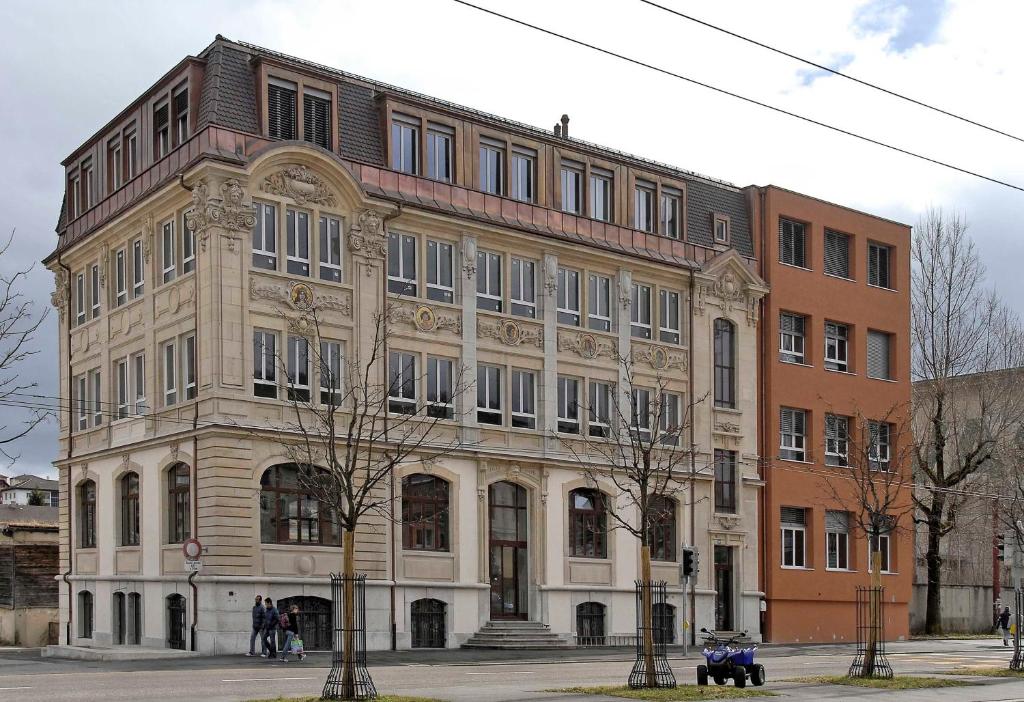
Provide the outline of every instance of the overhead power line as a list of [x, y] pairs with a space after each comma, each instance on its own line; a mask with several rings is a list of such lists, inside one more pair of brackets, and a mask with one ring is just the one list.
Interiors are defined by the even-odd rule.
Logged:
[[783, 56], [883, 93], [896, 98], [1005, 137], [1024, 143], [1023, 138], [911, 97], [799, 56], [756, 40], [650, 0], [638, 0], [642, 3], [671, 14]]
[[560, 33], [463, 0], [452, 0], [453, 2], [504, 20], [620, 60], [742, 101], [868, 143], [926, 162], [1022, 192], [1023, 187], [900, 147], [812, 118], [721, 88], [675, 72]]

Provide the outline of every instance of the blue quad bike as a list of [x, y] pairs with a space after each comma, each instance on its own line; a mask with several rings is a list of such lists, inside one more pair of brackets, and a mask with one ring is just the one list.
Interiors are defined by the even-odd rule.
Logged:
[[748, 677], [753, 686], [762, 686], [767, 679], [763, 665], [754, 662], [754, 656], [757, 649], [756, 645], [741, 648], [736, 645], [738, 640], [746, 635], [746, 631], [724, 640], [714, 633], [702, 628], [701, 632], [705, 639], [703, 653], [707, 663], [697, 666], [697, 685], [702, 686], [708, 685], [709, 678], [719, 685], [724, 685], [731, 678], [734, 682], [736, 688], [745, 688]]

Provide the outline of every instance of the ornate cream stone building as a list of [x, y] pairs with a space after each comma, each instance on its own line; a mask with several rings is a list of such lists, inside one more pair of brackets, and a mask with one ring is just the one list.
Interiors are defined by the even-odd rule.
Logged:
[[[249, 610], [255, 593], [301, 604], [308, 647], [327, 644], [328, 574], [341, 568], [339, 529], [298, 488], [289, 459], [271, 430], [290, 425], [290, 396], [319, 398], [327, 377], [311, 359], [310, 344], [329, 364], [366, 346], [385, 297], [397, 305], [388, 322], [389, 374], [415, 368], [390, 398], [394, 412], [425, 403], [452, 417], [447, 428], [463, 446], [431, 464], [407, 463], [392, 482], [394, 520], [372, 520], [358, 533], [356, 567], [367, 574], [368, 647], [460, 646], [492, 620], [517, 619], [540, 623], [565, 642], [633, 635], [638, 541], [612, 526], [603, 510], [623, 509], [611, 484], [588, 484], [563, 446], [576, 435], [599, 436], [610, 419], [586, 398], [621, 402], [626, 379], [614, 356], [632, 354], [639, 379], [670, 378], [665, 402], [684, 416], [693, 407], [694, 480], [660, 525], [653, 573], [669, 583], [669, 605], [658, 613], [665, 635], [681, 642], [684, 619], [698, 627], [759, 630], [757, 514], [760, 485], [756, 454], [758, 305], [766, 289], [756, 274], [751, 227], [743, 193], [729, 184], [569, 138], [567, 118], [551, 133], [220, 37], [196, 57], [187, 57], [70, 156], [57, 248], [45, 261], [58, 281], [52, 300], [60, 312], [60, 381], [66, 409], [61, 418], [61, 619], [68, 644], [195, 647], [205, 653], [241, 652], [248, 646]], [[701, 564], [690, 610], [678, 571], [681, 545], [697, 547]], [[195, 536], [204, 548], [198, 573], [187, 572], [181, 543]], [[461, 366], [478, 382], [452, 398], [451, 371]]]

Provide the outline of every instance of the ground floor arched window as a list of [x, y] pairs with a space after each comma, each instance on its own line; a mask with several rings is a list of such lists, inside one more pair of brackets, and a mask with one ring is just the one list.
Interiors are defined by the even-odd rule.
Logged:
[[93, 608], [93, 594], [89, 591], [81, 591], [78, 595], [78, 611], [79, 633], [79, 638], [92, 638], [93, 634], [94, 613]]
[[653, 605], [653, 631], [655, 642], [669, 644], [675, 643], [675, 629], [676, 625], [675, 614], [675, 607], [665, 603], [657, 603]]
[[114, 645], [124, 645], [126, 642], [126, 616], [127, 605], [125, 593], [121, 592], [115, 592], [113, 596], [112, 618], [113, 638]]
[[167, 615], [168, 629], [167, 638], [168, 646], [174, 649], [185, 650], [186, 601], [183, 595], [177, 594], [173, 594], [167, 597]]
[[446, 641], [446, 603], [435, 599], [424, 598], [412, 602], [410, 607], [411, 639], [412, 648], [444, 648]]
[[595, 602], [586, 602], [578, 605], [576, 609], [577, 631], [577, 640], [580, 646], [588, 646], [603, 645], [606, 636], [605, 623], [605, 613], [606, 609], [603, 604]]
[[303, 640], [304, 650], [309, 651], [330, 651], [332, 632], [331, 613], [332, 609], [330, 599], [312, 596], [295, 596], [278, 599], [277, 605], [280, 612], [289, 611], [293, 605], [298, 606], [299, 612], [297, 620], [300, 636]]
[[140, 645], [142, 637], [142, 620], [143, 616], [142, 607], [142, 599], [140, 593], [136, 592], [132, 592], [127, 595], [126, 620], [126, 639], [125, 643], [131, 645]]

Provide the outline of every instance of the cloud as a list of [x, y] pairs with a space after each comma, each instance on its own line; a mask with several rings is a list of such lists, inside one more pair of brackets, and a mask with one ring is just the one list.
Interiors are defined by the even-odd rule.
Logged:
[[936, 41], [947, 3], [945, 0], [872, 0], [858, 11], [855, 24], [860, 31], [885, 34], [889, 36], [887, 47], [894, 52], [904, 52], [921, 45], [926, 46]]
[[[834, 74], [827, 70], [807, 67], [809, 68], [802, 68], [797, 71], [801, 86], [806, 87], [812, 85], [814, 81], [824, 77], [829, 77]], [[855, 57], [851, 54], [846, 54], [836, 58], [835, 60], [826, 63], [816, 62], [827, 66], [834, 71], [841, 72], [854, 61]]]

